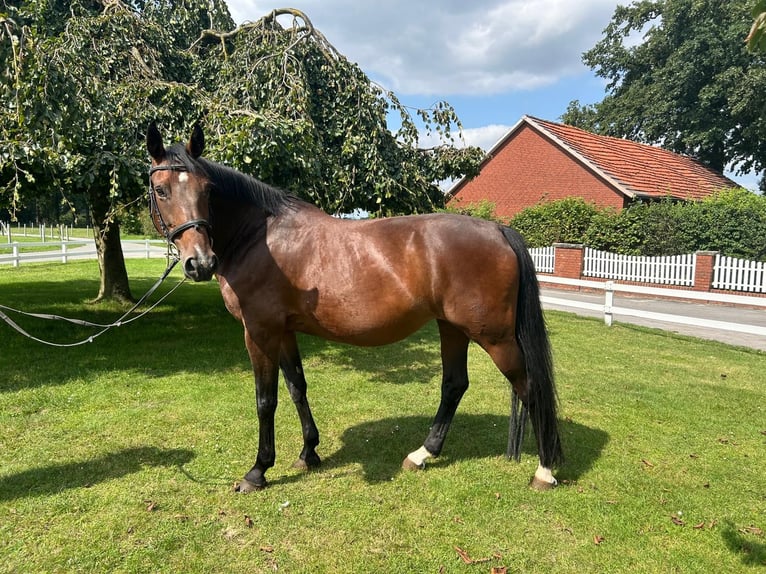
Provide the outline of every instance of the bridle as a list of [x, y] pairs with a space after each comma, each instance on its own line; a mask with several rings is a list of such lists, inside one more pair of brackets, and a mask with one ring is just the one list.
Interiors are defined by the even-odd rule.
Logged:
[[193, 219], [174, 227], [172, 230], [168, 227], [163, 218], [158, 206], [157, 199], [154, 187], [151, 181], [151, 176], [158, 171], [169, 171], [188, 172], [187, 167], [181, 164], [170, 164], [168, 165], [162, 165], [152, 166], [149, 171], [149, 188], [148, 195], [150, 215], [154, 221], [159, 223], [159, 230], [165, 237], [169, 245], [174, 245], [174, 241], [186, 230], [192, 228], [198, 229], [203, 226], [207, 231], [209, 239], [212, 245], [212, 226], [209, 221], [202, 219]]

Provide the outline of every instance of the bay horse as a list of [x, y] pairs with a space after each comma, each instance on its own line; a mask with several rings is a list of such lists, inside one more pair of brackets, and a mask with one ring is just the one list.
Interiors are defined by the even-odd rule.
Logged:
[[[203, 157], [204, 134], [196, 124], [187, 143], [166, 148], [154, 121], [147, 130], [146, 145], [151, 157], [149, 203], [154, 225], [178, 251], [185, 275], [196, 282], [217, 278], [226, 308], [243, 325], [245, 342], [254, 373], [259, 434], [256, 462], [235, 488], [242, 493], [266, 487], [265, 473], [275, 462], [274, 420], [280, 368], [299, 415], [304, 445], [295, 466], [306, 470], [321, 464], [316, 449], [320, 439], [306, 395], [307, 385], [295, 334], [299, 332], [357, 346], [376, 346], [400, 341], [434, 318], [438, 324], [443, 371], [440, 405], [423, 445], [404, 458], [404, 469], [423, 469], [427, 459], [440, 455], [453, 416], [468, 385], [467, 352], [470, 340], [482, 346], [528, 410], [537, 441], [539, 465], [530, 484], [541, 490], [557, 484], [551, 469], [562, 460], [551, 355], [533, 262], [520, 235], [509, 227], [457, 214], [431, 214], [351, 221], [335, 218], [290, 194]], [[519, 440], [514, 447], [518, 459], [521, 445]]]

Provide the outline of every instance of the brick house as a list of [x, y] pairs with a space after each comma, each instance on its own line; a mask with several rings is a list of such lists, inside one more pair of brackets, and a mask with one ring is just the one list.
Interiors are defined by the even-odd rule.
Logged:
[[543, 202], [578, 196], [601, 207], [624, 208], [632, 202], [654, 200], [670, 196], [679, 200], [699, 200], [721, 189], [739, 187], [734, 181], [711, 170], [695, 160], [663, 149], [622, 139], [598, 135], [570, 126], [547, 121], [525, 115], [487, 154], [478, 176], [471, 180], [461, 179], [450, 189], [448, 205], [452, 207], [466, 206], [487, 200], [494, 204], [497, 217], [509, 218], [526, 208]]

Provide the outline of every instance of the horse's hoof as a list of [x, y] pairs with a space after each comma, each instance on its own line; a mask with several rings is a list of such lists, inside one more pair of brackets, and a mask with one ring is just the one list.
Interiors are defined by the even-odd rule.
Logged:
[[409, 471], [417, 471], [425, 469], [425, 463], [418, 464], [414, 462], [407, 456], [402, 463], [402, 469]]
[[546, 491], [554, 489], [558, 483], [556, 482], [551, 483], [540, 479], [535, 476], [534, 475], [529, 484], [530, 488], [539, 491]]
[[266, 483], [259, 485], [252, 482], [246, 479], [243, 479], [233, 485], [233, 491], [243, 494], [246, 494], [251, 492], [264, 490], [266, 487]]
[[292, 468], [303, 471], [309, 471], [318, 468], [321, 464], [321, 460], [319, 456], [315, 454], [312, 455], [308, 455], [305, 459], [303, 458], [299, 458], [293, 463]]
[[297, 470], [306, 472], [311, 471], [319, 467], [321, 463], [318, 460], [315, 464], [314, 462], [309, 463], [308, 461], [299, 458], [292, 464], [292, 468]]

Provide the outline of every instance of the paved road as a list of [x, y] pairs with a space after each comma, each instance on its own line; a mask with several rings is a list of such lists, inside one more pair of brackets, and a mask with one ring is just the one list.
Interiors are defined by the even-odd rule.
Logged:
[[[613, 306], [631, 308], [676, 315], [766, 327], [766, 308], [747, 308], [718, 304], [661, 299], [639, 296], [627, 296], [621, 293], [615, 293]], [[701, 338], [719, 341], [724, 343], [766, 351], [766, 336], [677, 324], [636, 317], [614, 314], [614, 321], [652, 327]], [[604, 305], [604, 293], [588, 293], [543, 287], [541, 293], [543, 297], [551, 297]], [[544, 308], [560, 310], [603, 319], [603, 312], [571, 308], [544, 302]]]

